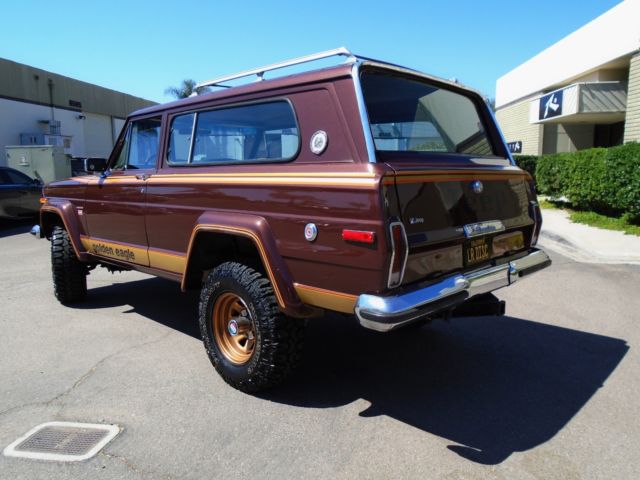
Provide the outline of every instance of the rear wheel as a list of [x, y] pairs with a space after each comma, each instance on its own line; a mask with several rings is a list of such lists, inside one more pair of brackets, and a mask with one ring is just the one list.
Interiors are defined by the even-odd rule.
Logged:
[[54, 293], [56, 297], [61, 303], [66, 304], [83, 300], [86, 296], [87, 290], [87, 284], [86, 277], [88, 273], [86, 265], [79, 261], [72, 246], [70, 238], [67, 231], [58, 225], [53, 228], [51, 239], [51, 258]]
[[280, 312], [271, 284], [261, 273], [245, 265], [234, 262], [226, 262], [210, 272], [201, 292], [199, 312], [199, 323], [206, 351], [215, 369], [228, 384], [244, 392], [254, 392], [274, 386], [282, 382], [294, 368], [299, 359], [303, 341], [304, 321], [288, 318]]

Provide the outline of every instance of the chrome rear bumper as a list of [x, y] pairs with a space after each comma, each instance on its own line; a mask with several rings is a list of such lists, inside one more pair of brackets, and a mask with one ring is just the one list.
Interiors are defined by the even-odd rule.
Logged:
[[513, 283], [525, 276], [547, 267], [552, 263], [545, 251], [532, 249], [527, 255], [503, 264], [445, 278], [427, 286], [420, 287], [390, 296], [380, 296], [364, 294], [359, 296], [355, 308], [356, 316], [363, 327], [382, 332], [388, 331], [421, 318], [455, 307], [467, 299], [476, 295], [490, 292]]

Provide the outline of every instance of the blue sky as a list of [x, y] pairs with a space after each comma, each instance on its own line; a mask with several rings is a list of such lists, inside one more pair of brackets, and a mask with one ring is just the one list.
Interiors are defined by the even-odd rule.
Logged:
[[163, 1], [41, 1], [19, 0], [0, 3], [0, 56], [9, 59], [159, 102], [168, 101], [163, 90], [187, 77], [202, 80], [344, 45], [356, 53], [397, 63], [446, 78], [454, 77], [491, 97], [495, 96], [495, 82], [497, 78], [617, 4], [619, 0], [519, 0], [478, 2], [469, 0], [447, 1], [347, 1], [324, 0], [318, 1]]

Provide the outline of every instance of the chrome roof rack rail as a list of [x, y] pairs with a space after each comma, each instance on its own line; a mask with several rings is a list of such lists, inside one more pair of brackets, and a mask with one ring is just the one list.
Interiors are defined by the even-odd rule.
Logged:
[[345, 63], [354, 62], [357, 57], [344, 47], [340, 47], [335, 49], [304, 56], [254, 69], [243, 71], [236, 74], [229, 75], [198, 83], [195, 88], [208, 87], [222, 87], [222, 83], [241, 78], [254, 75], [258, 75], [258, 80], [263, 80], [266, 72], [301, 64], [319, 60], [336, 56], [344, 56], [348, 58]]

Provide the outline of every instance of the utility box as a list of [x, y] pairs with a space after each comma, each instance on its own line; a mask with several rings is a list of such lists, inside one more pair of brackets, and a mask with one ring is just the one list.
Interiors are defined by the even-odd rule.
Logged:
[[71, 177], [72, 174], [70, 158], [64, 154], [64, 150], [62, 146], [38, 145], [32, 146], [5, 146], [7, 166], [15, 169], [25, 174], [34, 179], [38, 179], [46, 183]]

